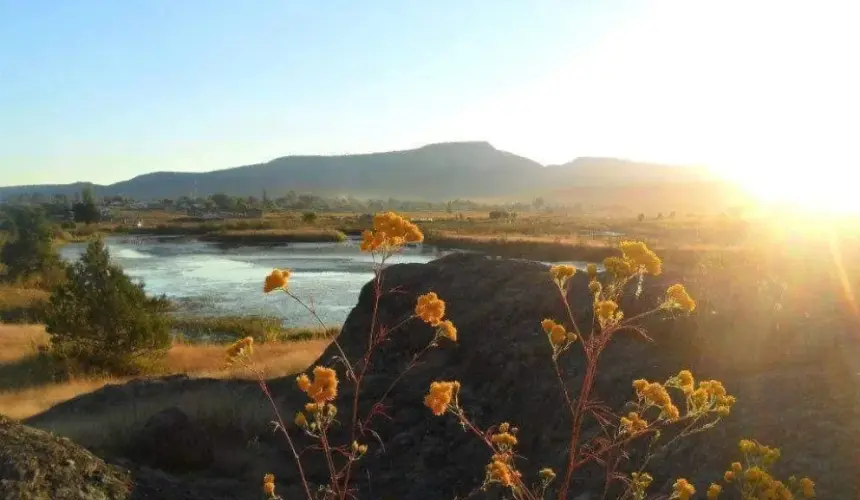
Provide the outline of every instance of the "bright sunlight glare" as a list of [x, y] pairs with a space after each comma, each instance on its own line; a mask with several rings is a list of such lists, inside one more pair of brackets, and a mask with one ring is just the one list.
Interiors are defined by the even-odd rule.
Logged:
[[[860, 30], [855, 29], [860, 3], [847, 0], [825, 0], [817, 2], [655, 0], [612, 30], [590, 52], [571, 54], [569, 61], [560, 61], [556, 74], [535, 78], [530, 86], [509, 89], [463, 115], [463, 124], [477, 124], [523, 150], [544, 150], [549, 157], [572, 144], [590, 148], [589, 154], [706, 166], [741, 185], [764, 202], [793, 205], [814, 212], [860, 212], [860, 197], [856, 193], [858, 152], [850, 134], [858, 130], [860, 74], [851, 62], [860, 43]], [[519, 125], [510, 125], [510, 116], [518, 117]], [[500, 101], [511, 103], [502, 109], [494, 104]]]

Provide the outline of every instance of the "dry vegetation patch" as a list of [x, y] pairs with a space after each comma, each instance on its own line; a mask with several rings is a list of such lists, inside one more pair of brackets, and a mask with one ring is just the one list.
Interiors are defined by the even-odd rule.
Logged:
[[[27, 418], [42, 412], [57, 404], [83, 394], [88, 393], [110, 384], [127, 382], [132, 379], [116, 378], [79, 378], [57, 381], [52, 380], [44, 361], [40, 359], [38, 346], [46, 346], [49, 338], [42, 325], [0, 325], [0, 414], [19, 419]], [[242, 378], [247, 380], [252, 376], [241, 368], [227, 368], [225, 361], [223, 344], [175, 344], [168, 352], [156, 375], [169, 375], [184, 374], [190, 377], [206, 377], [222, 379]], [[295, 342], [271, 342], [259, 345], [255, 351], [267, 377], [278, 377], [298, 372], [310, 365], [328, 345], [328, 340], [310, 340]]]

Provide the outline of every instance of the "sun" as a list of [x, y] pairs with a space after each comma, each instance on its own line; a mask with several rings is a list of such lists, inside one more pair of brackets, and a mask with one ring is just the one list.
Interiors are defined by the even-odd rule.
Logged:
[[857, 172], [852, 169], [829, 162], [823, 161], [763, 161], [738, 165], [721, 169], [728, 178], [736, 182], [756, 200], [764, 205], [776, 206], [814, 214], [833, 214], [860, 215], [860, 193], [857, 182], [860, 178]]

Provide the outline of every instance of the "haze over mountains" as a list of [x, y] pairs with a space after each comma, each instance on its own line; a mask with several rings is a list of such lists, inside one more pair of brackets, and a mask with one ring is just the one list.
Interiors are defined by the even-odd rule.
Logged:
[[[73, 184], [0, 187], [0, 196], [7, 197], [25, 193], [72, 194], [90, 184], [100, 196], [122, 195], [141, 200], [210, 195], [221, 192], [238, 196], [259, 196], [264, 189], [272, 197], [291, 191], [329, 196], [352, 196], [360, 198], [390, 198], [438, 201], [454, 199], [511, 200], [528, 200], [536, 196], [561, 201], [573, 197], [590, 204], [598, 193], [608, 205], [623, 192], [641, 193], [654, 187], [656, 199], [664, 198], [667, 192], [682, 195], [700, 203], [709, 203], [699, 197], [723, 199], [733, 189], [704, 168], [662, 165], [607, 158], [578, 158], [566, 164], [545, 166], [527, 158], [499, 150], [485, 142], [455, 142], [434, 144], [410, 150], [335, 156], [286, 156], [264, 163], [199, 173], [173, 172], [152, 172], [110, 185], [96, 185], [82, 182]], [[697, 194], [689, 197], [692, 188]]]

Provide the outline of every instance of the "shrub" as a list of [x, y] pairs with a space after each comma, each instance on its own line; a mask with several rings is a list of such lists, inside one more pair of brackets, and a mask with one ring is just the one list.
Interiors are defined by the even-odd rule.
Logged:
[[100, 372], [121, 375], [138, 373], [168, 348], [170, 341], [166, 312], [169, 304], [166, 299], [147, 297], [142, 285], [133, 283], [119, 267], [110, 263], [108, 250], [101, 239], [97, 238], [91, 242], [81, 259], [68, 268], [68, 279], [66, 283], [55, 288], [52, 292], [46, 313], [46, 325], [52, 341], [52, 353], [56, 359], [64, 363], [70, 371]]
[[[546, 318], [540, 323], [550, 350], [550, 356], [572, 420], [564, 470], [541, 469], [534, 480], [524, 477], [519, 468], [517, 428], [504, 421], [483, 429], [474, 423], [459, 396], [463, 381], [439, 380], [431, 383], [423, 402], [435, 417], [451, 417], [486, 446], [488, 459], [482, 489], [499, 488], [516, 500], [538, 500], [549, 495], [566, 500], [575, 474], [585, 466], [597, 464], [605, 469], [604, 497], [637, 500], [653, 497], [646, 492], [653, 479], [643, 469], [651, 458], [684, 437], [713, 428], [730, 412], [736, 401], [717, 380], [696, 380], [690, 371], [684, 369], [664, 381], [634, 380], [630, 387], [630, 398], [621, 416], [595, 403], [592, 392], [601, 355], [617, 333], [626, 332], [645, 336], [642, 319], [651, 316], [693, 313], [697, 304], [681, 284], [671, 285], [655, 307], [627, 318], [620, 306], [622, 298], [631, 292], [638, 299], [645, 276], [662, 274], [662, 260], [642, 242], [621, 242], [621, 256], [605, 259], [606, 275], [599, 277], [596, 264], [587, 266], [588, 290], [594, 302], [590, 324], [578, 324], [566, 296], [570, 278], [580, 270], [568, 265], [551, 266], [548, 277], [554, 283], [567, 312], [564, 318]], [[368, 444], [357, 441], [368, 432], [376, 436], [368, 426], [378, 405], [367, 415], [358, 415], [358, 395], [352, 401], [351, 420], [336, 419], [339, 376], [333, 367], [318, 366], [296, 378], [297, 387], [309, 397], [306, 406], [296, 414], [294, 422], [300, 430], [317, 441], [310, 449], [324, 453], [330, 476], [329, 483], [315, 496], [307, 481], [300, 456], [261, 371], [252, 363], [253, 338], [247, 337], [227, 349], [228, 360], [248, 365], [257, 374], [259, 385], [272, 404], [277, 423], [295, 459], [306, 498], [344, 499], [357, 497], [349, 482], [368, 450]], [[740, 444], [745, 463], [734, 463], [723, 479], [744, 500], [764, 498], [814, 498], [814, 483], [808, 479], [791, 478], [785, 483], [774, 478], [767, 470], [779, 457], [779, 451], [744, 439]], [[435, 293], [429, 292], [417, 298], [414, 314], [391, 329], [372, 323], [367, 351], [361, 359], [351, 363], [335, 338], [332, 343], [338, 350], [337, 363], [344, 366], [346, 382], [353, 385], [357, 395], [367, 372], [370, 357], [381, 336], [388, 335], [408, 321], [421, 321], [433, 327], [436, 333], [427, 346], [412, 357], [404, 372], [411, 370], [425, 352], [458, 340], [457, 328], [446, 316], [446, 303]], [[381, 276], [387, 259], [406, 243], [424, 240], [417, 226], [391, 212], [375, 217], [373, 231], [363, 232], [361, 250], [376, 254], [374, 319], [379, 306]], [[568, 388], [559, 363], [560, 357], [579, 354], [586, 362], [579, 389]], [[289, 291], [290, 270], [276, 268], [265, 280], [263, 290], [267, 293], [281, 291], [305, 305]], [[623, 461], [617, 458], [638, 444], [646, 444], [644, 463], [627, 473], [618, 470]], [[697, 488], [681, 477], [673, 483], [672, 500], [690, 500]], [[338, 425], [346, 425], [353, 437], [348, 443], [332, 443], [329, 430]], [[266, 497], [276, 499], [274, 475], [268, 474], [262, 479]], [[587, 435], [583, 432], [586, 419], [598, 422], [601, 431]], [[707, 490], [707, 499], [718, 498], [724, 487], [714, 483]], [[384, 393], [388, 394], [402, 378], [402, 373]]]
[[0, 250], [0, 261], [3, 265], [5, 274], [9, 281], [24, 281], [41, 274], [50, 274], [52, 269], [61, 265], [58, 256], [53, 247], [53, 229], [40, 210], [23, 207], [7, 207], [4, 211], [10, 237]]
[[302, 216], [302, 221], [306, 223], [314, 223], [317, 219], [317, 214], [314, 212], [304, 212]]

